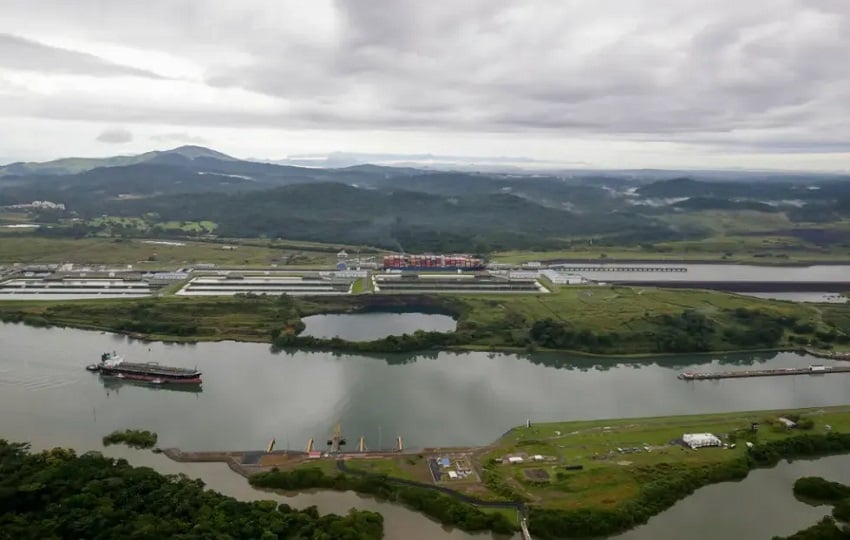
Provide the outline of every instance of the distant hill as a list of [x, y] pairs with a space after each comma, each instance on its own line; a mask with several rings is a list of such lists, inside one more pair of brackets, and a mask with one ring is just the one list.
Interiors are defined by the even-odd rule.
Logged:
[[163, 220], [212, 220], [220, 226], [216, 231], [225, 236], [250, 237], [260, 236], [347, 243], [367, 243], [397, 249], [423, 251], [466, 251], [515, 248], [525, 246], [549, 247], [563, 244], [559, 239], [582, 234], [617, 234], [652, 227], [651, 221], [638, 215], [610, 212], [590, 216], [542, 206], [508, 193], [496, 193], [449, 196], [411, 191], [363, 189], [337, 183], [308, 183], [287, 186], [275, 189], [231, 194], [213, 193], [120, 200], [78, 207], [85, 217], [94, 217], [105, 211], [112, 215], [134, 216], [153, 212]]
[[0, 176], [51, 175], [60, 175], [75, 174], [103, 167], [116, 167], [151, 162], [167, 162], [174, 158], [193, 160], [200, 158], [210, 158], [223, 161], [235, 161], [235, 158], [211, 149], [198, 146], [186, 145], [169, 150], [161, 151], [154, 151], [132, 156], [118, 156], [102, 158], [65, 158], [41, 163], [29, 162], [19, 162], [0, 167]]

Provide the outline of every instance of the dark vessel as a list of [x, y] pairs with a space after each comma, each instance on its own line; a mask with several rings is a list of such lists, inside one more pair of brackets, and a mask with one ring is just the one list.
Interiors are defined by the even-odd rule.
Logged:
[[198, 394], [203, 393], [203, 386], [200, 384], [157, 384], [146, 381], [134, 380], [122, 377], [108, 376], [100, 374], [99, 379], [105, 389], [109, 392], [119, 393], [122, 388], [129, 387], [133, 387], [144, 388], [153, 391], [157, 391]]
[[163, 366], [157, 363], [135, 363], [125, 362], [121, 356], [114, 352], [103, 354], [99, 363], [86, 366], [87, 370], [100, 373], [103, 377], [114, 377], [121, 379], [144, 382], [157, 385], [198, 385], [202, 384], [201, 373], [196, 369], [191, 369]]

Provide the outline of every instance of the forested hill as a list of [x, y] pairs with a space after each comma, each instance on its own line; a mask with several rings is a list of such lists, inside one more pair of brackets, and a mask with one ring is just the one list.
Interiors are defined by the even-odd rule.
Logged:
[[272, 540], [287, 539], [378, 540], [383, 537], [383, 517], [379, 514], [367, 511], [352, 510], [345, 516], [329, 515], [319, 516], [315, 506], [299, 511], [272, 501], [247, 503], [204, 489], [203, 482], [182, 477], [161, 475], [146, 467], [132, 467], [126, 461], [106, 458], [96, 453], [77, 456], [70, 450], [57, 449], [37, 454], [28, 453], [25, 446], [0, 440], [0, 539], [35, 540], [66, 538], [99, 540], [127, 538], [196, 540], [217, 538]]
[[[64, 204], [65, 211], [34, 211], [34, 221], [47, 225], [35, 234], [63, 236], [112, 235], [181, 235], [185, 229], [172, 224], [198, 220], [211, 225], [213, 234], [226, 237], [279, 237], [335, 243], [355, 243], [408, 251], [493, 251], [511, 249], [566, 249], [576, 244], [649, 246], [670, 240], [690, 240], [717, 235], [751, 234], [752, 223], [774, 224], [775, 232], [760, 225], [758, 233], [783, 236], [800, 224], [840, 222], [850, 219], [850, 178], [837, 175], [712, 175], [693, 172], [693, 177], [659, 171], [531, 173], [509, 174], [440, 171], [364, 165], [336, 169], [293, 166], [239, 160], [209, 149], [192, 146], [138, 155], [98, 159], [75, 159], [0, 167], [0, 207], [47, 201]], [[145, 222], [145, 227], [104, 228], [102, 216], [132, 217]]]
[[[509, 193], [499, 193], [453, 197], [408, 191], [367, 190], [334, 183], [294, 185], [266, 191], [231, 194], [210, 193], [197, 195], [168, 196], [108, 202], [105, 209], [112, 215], [132, 216], [154, 211], [162, 220], [212, 220], [218, 224], [217, 232], [225, 236], [268, 236], [310, 240], [330, 240], [346, 243], [363, 243], [407, 250], [462, 251], [470, 250], [485, 251], [521, 246], [552, 247], [562, 238], [582, 234], [619, 234], [624, 230], [652, 229], [652, 221], [633, 214], [617, 213], [581, 215], [540, 205]], [[84, 216], [103, 212], [103, 205], [81, 206]]]

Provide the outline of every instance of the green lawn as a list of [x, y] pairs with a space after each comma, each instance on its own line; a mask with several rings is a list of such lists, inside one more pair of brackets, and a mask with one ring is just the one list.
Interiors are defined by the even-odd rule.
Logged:
[[676, 314], [690, 308], [709, 316], [721, 316], [721, 310], [740, 308], [765, 309], [778, 314], [797, 315], [808, 320], [820, 318], [818, 309], [807, 305], [773, 301], [726, 293], [702, 290], [664, 289], [647, 287], [563, 286], [556, 293], [535, 295], [472, 295], [462, 296], [464, 302], [473, 307], [467, 314], [467, 319], [481, 325], [493, 324], [505, 319], [509, 314], [533, 321], [550, 318], [572, 323], [579, 327], [601, 332], [639, 330], [645, 327], [647, 317], [665, 314]]
[[[686, 433], [713, 433], [725, 441], [734, 430], [749, 430], [751, 422], [760, 423], [760, 428], [751, 440], [755, 442], [765, 442], [804, 433], [797, 430], [777, 430], [767, 424], [780, 416], [797, 413], [816, 422], [810, 433], [824, 433], [828, 424], [834, 432], [850, 433], [850, 406], [807, 409], [745, 412], [667, 417], [548, 423], [515, 428], [479, 456], [481, 463], [511, 455], [542, 455], [553, 460], [538, 463], [508, 464], [495, 465], [493, 470], [538, 504], [553, 508], [612, 507], [635, 495], [640, 487], [641, 476], [635, 472], [648, 465], [670, 464], [698, 467], [706, 464], [727, 462], [744, 455], [746, 448], [743, 440], [738, 440], [735, 448], [705, 448], [693, 450], [668, 444]], [[551, 481], [541, 484], [527, 481], [524, 470], [543, 469], [549, 473]], [[566, 471], [564, 465], [582, 465], [583, 471]], [[621, 453], [618, 449], [640, 448], [636, 453]]]
[[150, 239], [155, 242], [166, 241], [186, 244], [181, 246], [148, 243], [142, 239], [86, 238], [82, 239], [48, 238], [39, 236], [15, 234], [3, 236], [0, 240], [0, 263], [56, 263], [133, 265], [142, 269], [169, 268], [195, 263], [209, 263], [223, 265], [256, 266], [267, 266], [271, 264], [310, 266], [335, 264], [336, 259], [335, 252], [284, 248], [253, 245], [240, 245], [238, 239], [233, 243], [238, 249], [227, 250], [221, 243], [195, 241], [179, 239]]
[[[834, 260], [850, 260], [850, 249], [842, 246], [824, 247], [805, 242], [796, 237], [777, 235], [752, 236], [748, 233], [763, 231], [769, 232], [779, 228], [794, 228], [793, 224], [768, 222], [766, 229], [757, 226], [737, 228], [733, 227], [719, 227], [712, 236], [696, 240], [661, 242], [644, 246], [615, 246], [593, 245], [587, 240], [576, 243], [572, 249], [545, 251], [525, 251], [521, 250], [498, 252], [492, 255], [494, 262], [513, 263], [566, 259], [597, 260], [602, 263], [607, 260], [628, 259], [652, 261], [683, 260], [770, 264], [780, 264]], [[715, 218], [720, 221], [734, 219], [741, 223], [742, 216], [730, 217], [713, 213], [699, 213], [699, 216], [685, 215], [670, 216], [674, 220], [710, 222]], [[844, 224], [833, 224], [832, 227], [844, 227]]]

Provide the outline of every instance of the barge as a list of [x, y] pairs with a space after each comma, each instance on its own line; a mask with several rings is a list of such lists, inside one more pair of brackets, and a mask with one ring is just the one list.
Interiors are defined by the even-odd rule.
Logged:
[[87, 371], [96, 372], [105, 377], [114, 377], [120, 379], [143, 382], [156, 385], [198, 385], [202, 383], [201, 372], [196, 369], [192, 369], [164, 366], [154, 362], [142, 363], [135, 363], [127, 362], [117, 353], [103, 353], [99, 363], [86, 366]]
[[833, 366], [811, 365], [805, 368], [787, 368], [756, 370], [745, 370], [714, 372], [684, 372], [678, 375], [678, 379], [687, 381], [704, 380], [774, 376], [807, 375], [818, 375], [834, 373], [850, 373], [850, 366]]

